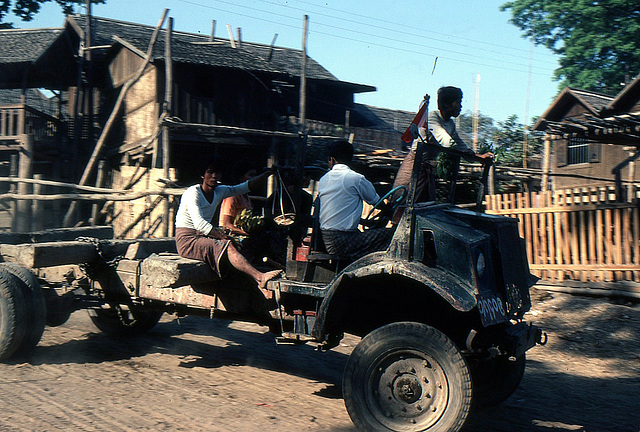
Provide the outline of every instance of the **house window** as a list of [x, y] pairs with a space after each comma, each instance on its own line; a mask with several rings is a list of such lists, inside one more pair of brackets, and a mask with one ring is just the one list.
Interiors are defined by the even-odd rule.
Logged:
[[590, 163], [589, 144], [586, 138], [578, 137], [574, 137], [569, 139], [567, 146], [567, 165], [575, 164]]

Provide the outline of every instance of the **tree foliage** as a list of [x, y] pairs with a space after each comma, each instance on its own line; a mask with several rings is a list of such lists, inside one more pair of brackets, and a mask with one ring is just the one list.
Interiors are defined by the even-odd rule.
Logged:
[[[496, 164], [504, 166], [523, 167], [524, 149], [524, 138], [525, 134], [524, 125], [518, 122], [518, 116], [512, 115], [503, 122], [499, 122], [492, 137], [493, 141], [493, 151], [495, 155]], [[542, 150], [542, 139], [539, 133], [529, 131], [527, 135], [527, 155], [528, 159], [535, 155], [539, 155]]]
[[[69, 15], [74, 13], [75, 7], [85, 5], [87, 0], [0, 0], [0, 28], [14, 28], [14, 23], [4, 21], [10, 12], [23, 21], [27, 22], [33, 20], [34, 16], [39, 13], [43, 4], [54, 1], [60, 6], [64, 15]], [[107, 0], [90, 0], [94, 4], [103, 4]]]
[[501, 10], [510, 10], [512, 14], [511, 22], [522, 30], [526, 36], [532, 38], [536, 44], [545, 46], [560, 56], [560, 67], [555, 72], [555, 79], [559, 81], [561, 87], [568, 86], [611, 94], [618, 94], [622, 83], [628, 83], [640, 70], [640, 52], [637, 48], [637, 43], [640, 39], [640, 2], [633, 0], [514, 0], [501, 5]]

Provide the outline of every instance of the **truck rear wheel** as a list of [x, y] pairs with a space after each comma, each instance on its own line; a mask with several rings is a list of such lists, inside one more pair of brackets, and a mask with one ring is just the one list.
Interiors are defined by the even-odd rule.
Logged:
[[455, 344], [439, 330], [424, 324], [412, 322], [399, 322], [386, 325], [371, 332], [356, 346], [347, 363], [343, 379], [343, 394], [347, 410], [354, 424], [362, 431], [419, 431], [440, 432], [459, 431], [467, 417], [471, 402], [471, 379], [467, 364]]
[[513, 394], [519, 385], [524, 375], [526, 362], [526, 355], [522, 354], [521, 356], [514, 359], [504, 356], [500, 356], [492, 359], [474, 360], [470, 362], [470, 368], [472, 373], [473, 389], [473, 406], [478, 408], [496, 406], [503, 402]]
[[0, 268], [0, 360], [9, 359], [19, 348], [23, 342], [27, 327], [26, 323], [27, 309], [27, 305], [24, 296], [24, 290], [19, 279], [7, 271]]
[[126, 336], [131, 336], [149, 331], [157, 324], [163, 314], [163, 311], [145, 310], [131, 306], [117, 305], [107, 305], [102, 308], [88, 309], [89, 315], [94, 325], [100, 330], [111, 335]]
[[23, 289], [25, 300], [25, 334], [22, 343], [18, 349], [18, 354], [28, 354], [36, 347], [42, 336], [45, 328], [47, 312], [44, 296], [42, 290], [38, 281], [34, 274], [27, 269], [12, 263], [0, 263], [1, 267], [22, 281], [24, 285], [19, 284]]

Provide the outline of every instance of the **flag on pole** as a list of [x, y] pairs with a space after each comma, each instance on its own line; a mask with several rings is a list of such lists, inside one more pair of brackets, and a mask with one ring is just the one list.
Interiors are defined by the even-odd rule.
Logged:
[[401, 138], [405, 143], [409, 143], [413, 142], [413, 137], [410, 130], [411, 128], [411, 124], [417, 124], [418, 128], [423, 127], [427, 119], [428, 113], [428, 106], [429, 96], [425, 95], [421, 103], [418, 111], [416, 115], [409, 126], [403, 134]]

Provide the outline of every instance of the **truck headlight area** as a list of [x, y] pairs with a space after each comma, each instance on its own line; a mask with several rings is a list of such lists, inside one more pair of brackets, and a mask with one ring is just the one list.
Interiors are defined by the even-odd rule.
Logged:
[[486, 262], [484, 254], [480, 250], [477, 255], [476, 262], [476, 271], [478, 278], [482, 278], [484, 274], [486, 267]]

